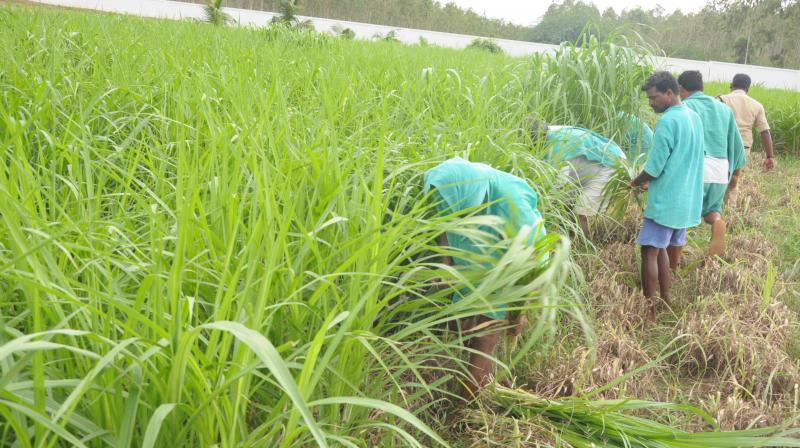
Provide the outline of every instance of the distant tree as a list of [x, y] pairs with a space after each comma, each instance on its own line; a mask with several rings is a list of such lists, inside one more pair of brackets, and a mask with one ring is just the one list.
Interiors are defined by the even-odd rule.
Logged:
[[399, 43], [400, 41], [397, 37], [397, 33], [395, 30], [391, 30], [384, 35], [379, 34], [381, 33], [376, 33], [373, 37], [376, 39], [384, 41], [389, 42]]
[[233, 22], [233, 18], [222, 10], [222, 0], [208, 0], [204, 7], [205, 19], [206, 21], [215, 25], [225, 25]]
[[504, 53], [502, 49], [495, 41], [488, 39], [477, 38], [470, 43], [467, 48], [470, 49], [476, 49], [484, 51], [487, 51], [491, 53], [500, 54]]
[[336, 35], [344, 39], [351, 40], [356, 37], [355, 33], [352, 29], [348, 28], [344, 28], [337, 25], [332, 28], [332, 29]]
[[292, 28], [299, 29], [313, 30], [313, 24], [309, 19], [301, 21], [298, 15], [300, 8], [297, 0], [280, 0], [279, 12], [280, 14], [272, 18], [272, 23], [277, 24], [282, 24]]
[[557, 44], [567, 41], [575, 41], [589, 23], [601, 23], [600, 11], [592, 4], [585, 3], [580, 0], [566, 0], [560, 4], [553, 3], [548, 9], [542, 19], [532, 30], [530, 34], [530, 40], [538, 42]]

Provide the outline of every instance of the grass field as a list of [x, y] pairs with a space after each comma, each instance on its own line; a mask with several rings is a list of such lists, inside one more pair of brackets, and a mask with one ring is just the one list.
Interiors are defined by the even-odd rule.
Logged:
[[[791, 429], [798, 414], [799, 215], [797, 157], [781, 157], [775, 175], [751, 170], [731, 211], [732, 247], [725, 261], [702, 261], [707, 228], [693, 231], [686, 265], [681, 271], [674, 303], [665, 304], [655, 328], [641, 325], [633, 238], [639, 211], [631, 209], [621, 222], [594, 222], [594, 246], [562, 237], [577, 229], [567, 204], [571, 191], [561, 185], [522, 126], [530, 113], [618, 135], [618, 112], [642, 113], [646, 107], [638, 87], [650, 71], [647, 57], [630, 48], [589, 40], [583, 53], [566, 47], [556, 58], [517, 59], [489, 53], [347, 40], [284, 29], [240, 29], [0, 4], [0, 284], [0, 446], [72, 446], [588, 446], [697, 446], [800, 446]], [[455, 154], [492, 164], [526, 179], [537, 191], [550, 238], [534, 247], [477, 234], [505, 250], [502, 262], [486, 272], [459, 272], [442, 265], [435, 237], [447, 230], [498, 224], [486, 217], [437, 217], [421, 189], [422, 172]], [[452, 409], [457, 385], [464, 377], [465, 337], [447, 328], [458, 319], [484, 313], [487, 301], [530, 313], [530, 332], [500, 349], [498, 375], [514, 388], [491, 388], [474, 408]], [[759, 92], [775, 129], [790, 129], [773, 110], [793, 111], [787, 94]], [[454, 305], [449, 295], [466, 287], [473, 292]], [[546, 269], [534, 260], [552, 251]], [[602, 401], [629, 398], [651, 401]]]

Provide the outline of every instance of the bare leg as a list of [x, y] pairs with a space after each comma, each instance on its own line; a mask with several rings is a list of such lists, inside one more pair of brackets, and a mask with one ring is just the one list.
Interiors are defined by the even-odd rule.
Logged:
[[[497, 330], [482, 335], [471, 338], [468, 343], [469, 347], [476, 351], [470, 355], [468, 371], [469, 375], [466, 381], [465, 387], [462, 391], [461, 395], [465, 400], [470, 401], [474, 399], [478, 393], [489, 381], [493, 373], [494, 363], [491, 358], [498, 343], [502, 332]], [[475, 319], [475, 325], [467, 325], [471, 328], [481, 323], [488, 322], [489, 318], [481, 316]]]
[[682, 254], [683, 246], [668, 246], [666, 250], [669, 259], [669, 263], [670, 269], [673, 273], [676, 273], [678, 268], [680, 264]]
[[579, 225], [583, 232], [584, 236], [588, 238], [590, 229], [589, 228], [588, 217], [584, 215], [578, 215], [578, 219]]
[[712, 231], [711, 239], [709, 247], [709, 256], [720, 256], [724, 254], [725, 248], [726, 222], [721, 218], [721, 214], [718, 212], [712, 212], [704, 217], [705, 222], [711, 225]]
[[666, 249], [658, 249], [658, 258], [657, 262], [658, 266], [658, 278], [661, 296], [664, 301], [668, 300], [670, 285], [670, 260]]
[[736, 195], [736, 190], [738, 183], [739, 178], [741, 174], [742, 169], [738, 169], [733, 172], [726, 191], [724, 200], [726, 204], [730, 201], [735, 199]]
[[655, 316], [655, 303], [654, 298], [657, 294], [657, 289], [659, 286], [659, 273], [658, 258], [660, 249], [650, 246], [641, 246], [641, 256], [642, 260], [641, 273], [643, 293], [650, 305], [650, 314], [647, 319], [654, 320]]

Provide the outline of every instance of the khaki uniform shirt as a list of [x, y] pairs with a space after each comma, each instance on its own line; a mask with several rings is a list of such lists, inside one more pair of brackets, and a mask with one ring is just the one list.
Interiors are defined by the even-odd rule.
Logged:
[[749, 155], [749, 150], [753, 143], [753, 137], [752, 130], [754, 124], [756, 129], [760, 133], [769, 129], [764, 107], [756, 100], [748, 96], [744, 90], [738, 89], [728, 94], [719, 96], [720, 100], [731, 108], [742, 138], [743, 144]]

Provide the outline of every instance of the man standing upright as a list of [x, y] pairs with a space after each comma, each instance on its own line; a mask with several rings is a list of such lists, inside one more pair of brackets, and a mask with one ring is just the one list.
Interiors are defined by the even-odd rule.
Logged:
[[668, 72], [657, 72], [650, 77], [642, 87], [648, 97], [650, 105], [656, 113], [662, 114], [655, 127], [653, 146], [649, 153], [644, 169], [631, 183], [632, 187], [648, 188], [647, 202], [642, 227], [636, 241], [641, 246], [643, 294], [650, 300], [651, 313], [650, 318], [655, 319], [656, 304], [654, 298], [660, 289], [660, 298], [667, 301], [670, 284], [670, 265], [675, 266], [681, 249], [685, 243], [686, 229], [699, 224], [702, 206], [704, 157], [703, 142], [703, 127], [699, 116], [681, 103], [677, 80]]
[[[774, 168], [775, 164], [772, 138], [769, 128], [764, 107], [757, 101], [747, 94], [751, 85], [751, 78], [745, 74], [735, 74], [730, 86], [732, 92], [717, 97], [732, 110], [745, 148], [746, 157], [750, 158], [750, 149], [753, 143], [752, 130], [754, 126], [759, 133], [765, 153], [764, 169], [768, 171]], [[726, 195], [727, 197], [734, 193], [737, 185], [741, 169], [733, 172]]]
[[700, 116], [704, 131], [704, 148], [705, 152], [704, 169], [703, 205], [701, 214], [705, 222], [713, 227], [709, 251], [709, 256], [719, 256], [724, 253], [726, 224], [721, 215], [724, 198], [732, 173], [746, 165], [744, 146], [732, 112], [728, 107], [713, 98], [703, 93], [704, 85], [700, 71], [685, 71], [678, 78], [680, 94], [684, 104]]

